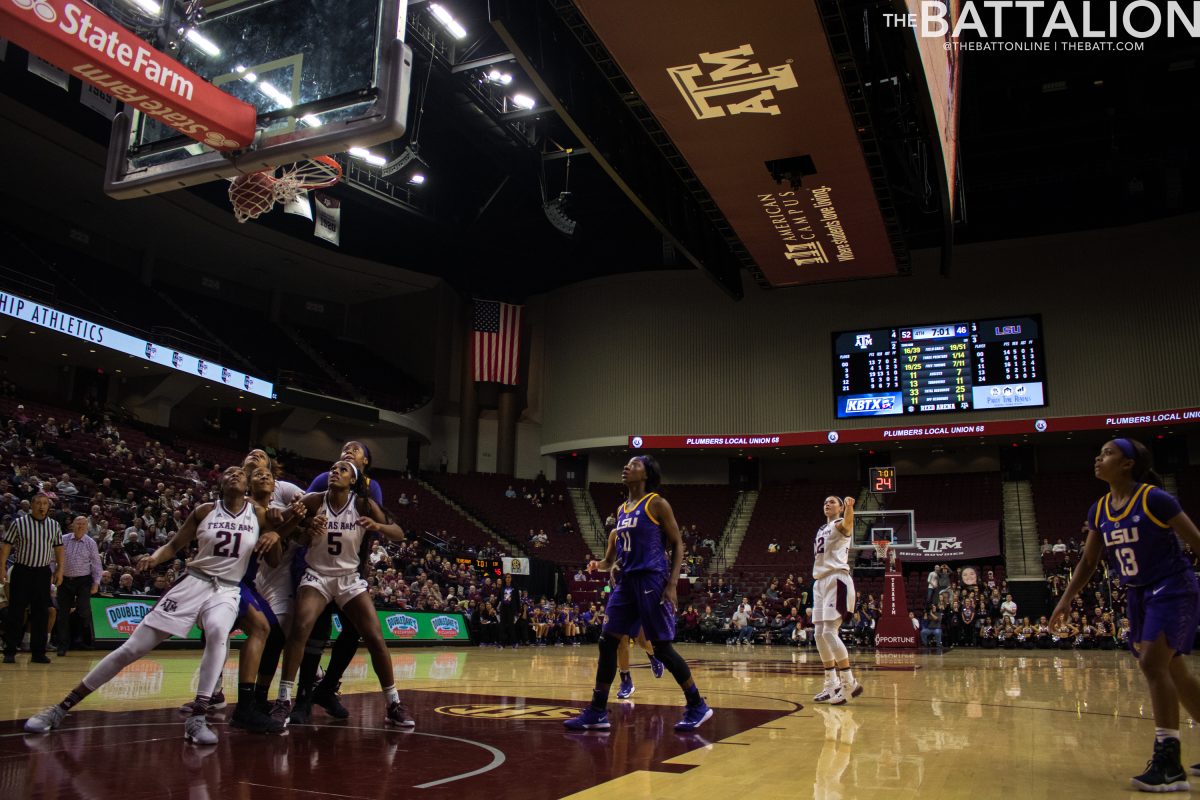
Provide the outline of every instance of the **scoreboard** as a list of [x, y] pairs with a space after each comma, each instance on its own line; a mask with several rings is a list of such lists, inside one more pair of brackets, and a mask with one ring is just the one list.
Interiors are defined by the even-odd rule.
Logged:
[[894, 466], [886, 467], [873, 467], [869, 468], [869, 492], [874, 494], [893, 493], [897, 492], [896, 471]]
[[481, 558], [459, 555], [454, 559], [455, 563], [461, 565], [465, 565], [474, 569], [481, 576], [502, 576], [503, 572], [503, 561], [498, 558]]
[[836, 417], [846, 418], [1038, 407], [1046, 405], [1045, 369], [1040, 316], [1014, 317], [833, 333]]

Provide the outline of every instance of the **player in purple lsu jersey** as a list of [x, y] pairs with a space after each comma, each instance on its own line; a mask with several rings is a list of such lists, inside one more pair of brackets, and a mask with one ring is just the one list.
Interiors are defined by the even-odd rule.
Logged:
[[[1179, 656], [1191, 653], [1200, 615], [1200, 585], [1179, 539], [1200, 553], [1200, 533], [1173, 496], [1161, 489], [1161, 478], [1152, 470], [1150, 453], [1140, 442], [1120, 437], [1105, 444], [1095, 462], [1095, 476], [1109, 484], [1110, 491], [1089, 509], [1086, 524], [1089, 530], [1081, 560], [1051, 618], [1051, 628], [1063, 622], [1070, 613], [1072, 600], [1087, 584], [1104, 554], [1119, 573], [1121, 584], [1127, 588], [1127, 613], [1131, 627], [1130, 644], [1147, 682], [1157, 728], [1153, 755], [1144, 773], [1131, 779], [1133, 787], [1145, 792], [1189, 791], [1180, 753], [1180, 702], [1194, 718], [1200, 719], [1200, 686]], [[1200, 774], [1199, 763], [1191, 768], [1192, 774]]]
[[[563, 722], [571, 730], [604, 730], [610, 727], [607, 711], [607, 698], [618, 667], [618, 650], [622, 636], [636, 637], [641, 629], [652, 643], [655, 656], [663, 663], [684, 691], [687, 704], [684, 716], [675, 726], [675, 730], [688, 731], [699, 727], [714, 714], [699, 693], [688, 666], [672, 645], [675, 633], [676, 587], [684, 553], [684, 546], [670, 504], [655, 491], [662, 482], [658, 463], [650, 456], [636, 456], [623, 467], [622, 478], [627, 490], [627, 501], [619, 508], [617, 524], [603, 560], [589, 562], [587, 571], [607, 571], [619, 566], [617, 583], [608, 600], [606, 618], [599, 644], [600, 653], [591, 705], [577, 716]], [[674, 557], [668, 565], [663, 544], [664, 535]]]

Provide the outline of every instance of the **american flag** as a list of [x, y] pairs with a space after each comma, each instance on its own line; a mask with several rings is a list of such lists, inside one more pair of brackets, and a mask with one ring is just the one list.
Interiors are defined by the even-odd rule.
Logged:
[[492, 301], [475, 299], [474, 304], [473, 346], [474, 360], [474, 381], [491, 381], [511, 385], [518, 384], [521, 315], [523, 307]]

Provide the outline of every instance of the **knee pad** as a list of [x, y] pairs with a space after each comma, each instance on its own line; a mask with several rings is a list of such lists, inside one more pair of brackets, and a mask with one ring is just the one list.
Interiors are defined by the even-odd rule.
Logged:
[[598, 645], [602, 655], [611, 655], [615, 657], [621, 644], [621, 639], [617, 637], [608, 634], [604, 634], [600, 637]]

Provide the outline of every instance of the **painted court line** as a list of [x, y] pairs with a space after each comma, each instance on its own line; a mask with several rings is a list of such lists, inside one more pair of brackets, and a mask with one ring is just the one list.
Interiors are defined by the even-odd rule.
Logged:
[[268, 788], [276, 791], [291, 792], [295, 792], [333, 797], [349, 798], [352, 800], [373, 800], [373, 798], [363, 796], [339, 794], [330, 792], [308, 790], [242, 781], [240, 785], [264, 788]]

